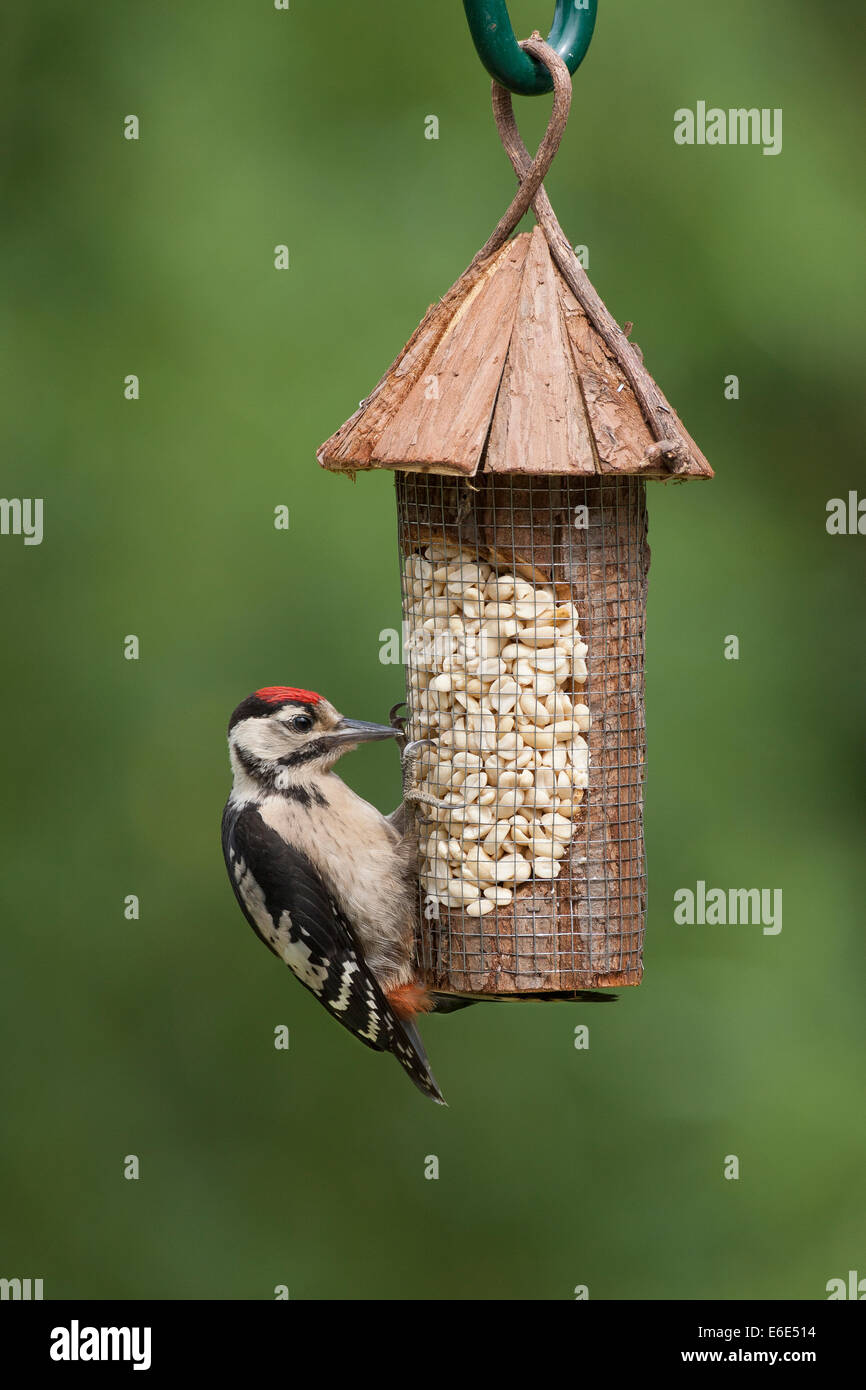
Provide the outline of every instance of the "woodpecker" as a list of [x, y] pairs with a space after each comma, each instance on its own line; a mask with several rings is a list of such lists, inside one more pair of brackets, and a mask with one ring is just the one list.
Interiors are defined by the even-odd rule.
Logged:
[[[277, 686], [257, 690], [234, 709], [227, 731], [234, 784], [222, 817], [222, 844], [229, 877], [242, 912], [261, 939], [333, 1016], [370, 1049], [393, 1052], [416, 1086], [436, 1103], [445, 1103], [430, 1066], [414, 1019], [437, 1004], [416, 978], [413, 963], [416, 891], [416, 842], [405, 800], [426, 800], [425, 794], [409, 791], [410, 770], [419, 745], [404, 745], [402, 722], [392, 710], [392, 724], [384, 725], [344, 718], [325, 697], [305, 689]], [[389, 818], [354, 793], [332, 770], [339, 757], [362, 743], [396, 737], [403, 750], [404, 802]]]

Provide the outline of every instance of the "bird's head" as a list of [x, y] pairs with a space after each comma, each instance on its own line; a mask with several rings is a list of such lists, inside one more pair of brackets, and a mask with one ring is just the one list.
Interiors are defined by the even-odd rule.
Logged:
[[324, 696], [302, 689], [280, 686], [261, 688], [245, 699], [232, 714], [228, 730], [230, 753], [235, 776], [249, 778], [264, 787], [278, 789], [308, 781], [330, 769], [341, 755], [362, 743], [394, 737], [398, 731], [394, 727], [344, 718]]

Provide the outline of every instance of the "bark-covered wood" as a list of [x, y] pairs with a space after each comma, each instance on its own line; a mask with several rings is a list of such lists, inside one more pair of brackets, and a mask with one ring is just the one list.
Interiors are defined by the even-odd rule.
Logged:
[[[712, 469], [649, 373], [639, 353], [602, 302], [559, 223], [543, 184], [539, 186], [531, 205], [545, 237], [557, 269], [595, 334], [629, 385], [653, 441], [645, 446], [642, 464], [632, 463], [628, 471], [651, 476], [674, 476], [680, 479], [690, 476], [713, 477]], [[533, 160], [523, 142], [514, 119], [511, 93], [493, 82], [493, 108], [500, 137], [523, 189], [532, 172], [538, 169], [538, 156]], [[521, 46], [545, 64], [551, 72], [555, 93], [563, 98], [571, 91], [571, 77], [563, 61], [535, 31], [530, 39], [521, 42]]]
[[486, 463], [488, 471], [521, 474], [596, 473], [596, 464], [579, 379], [561, 314], [558, 282], [543, 235], [538, 229], [529, 237], [529, 248], [523, 269], [509, 350], [493, 418]]
[[[442, 300], [431, 309], [396, 362], [356, 413], [318, 450], [320, 464], [338, 472], [377, 468], [472, 476], [483, 470], [503, 474], [603, 475], [609, 473], [671, 478], [671, 465], [634, 392], [637, 369], [627, 371], [595, 327], [553, 261], [544, 232], [538, 227], [509, 241], [485, 262], [474, 263]], [[676, 477], [712, 477], [712, 470], [659, 391], [653, 387], [663, 405], [666, 432], [680, 439]]]
[[[650, 375], [640, 355], [601, 301], [558, 223], [542, 182], [563, 136], [571, 101], [571, 79], [565, 63], [536, 33], [521, 45], [550, 68], [554, 90], [553, 111], [536, 157], [530, 157], [516, 126], [510, 94], [493, 82], [493, 107], [500, 136], [520, 182], [517, 193], [491, 236], [456, 283], [430, 311], [386, 375], [350, 419], [317, 452], [325, 468], [347, 472], [380, 467], [473, 475], [478, 470], [491, 420], [486, 469], [504, 473], [585, 474], [615, 472], [662, 478], [713, 477], [712, 469]], [[507, 240], [531, 204], [538, 223], [529, 245], [525, 236]]]
[[400, 410], [387, 420], [374, 448], [379, 463], [397, 468], [422, 466], [444, 472], [475, 473], [482, 456], [511, 337], [528, 245], [522, 240], [513, 243], [498, 259], [495, 268], [481, 277], [462, 301], [401, 404]]
[[[429, 376], [431, 359], [459, 322], [465, 310], [473, 305], [477, 293], [503, 270], [510, 283], [512, 271], [522, 268], [528, 246], [518, 238], [500, 249], [486, 261], [473, 263], [442, 299], [430, 309], [398, 357], [371, 393], [336, 433], [320, 447], [317, 456], [321, 465], [331, 470], [348, 472], [379, 467], [397, 467], [397, 463], [383, 463], [379, 456], [384, 452], [382, 440], [392, 424], [398, 427], [405, 405], [411, 400], [406, 429], [411, 434], [432, 402], [412, 392], [423, 376]], [[444, 472], [474, 472], [480, 458], [480, 447], [477, 455], [470, 455], [461, 466], [445, 460], [437, 470]], [[456, 412], [459, 402], [458, 391], [450, 390], [446, 397], [446, 408]], [[487, 342], [481, 343], [476, 339], [476, 353], [481, 356], [487, 355]], [[488, 425], [493, 403], [493, 399], [482, 403]], [[502, 365], [494, 375], [493, 394], [494, 400]], [[435, 444], [432, 452], [438, 455], [444, 452]], [[482, 314], [481, 325], [488, 325], [487, 315]], [[436, 410], [441, 425], [445, 412]]]

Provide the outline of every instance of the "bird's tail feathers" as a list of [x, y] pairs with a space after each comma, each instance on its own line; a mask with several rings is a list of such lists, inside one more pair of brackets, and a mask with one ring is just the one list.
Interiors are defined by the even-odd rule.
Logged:
[[443, 1105], [447, 1104], [434, 1076], [419, 1032], [413, 1021], [408, 1018], [399, 1018], [394, 1014], [391, 1026], [392, 1041], [391, 1049], [413, 1082], [420, 1091], [438, 1104]]

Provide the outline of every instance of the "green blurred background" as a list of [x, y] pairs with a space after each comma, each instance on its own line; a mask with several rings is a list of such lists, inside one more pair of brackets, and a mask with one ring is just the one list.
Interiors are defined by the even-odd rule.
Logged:
[[[590, 276], [718, 470], [714, 483], [649, 488], [653, 561], [649, 604], [647, 833], [650, 891], [645, 983], [610, 1008], [502, 1006], [429, 1021], [426, 1038], [450, 1108], [427, 1105], [394, 1064], [357, 1046], [258, 944], [236, 909], [221, 861], [218, 823], [229, 780], [223, 730], [232, 706], [259, 684], [294, 683], [322, 690], [350, 715], [378, 719], [402, 693], [401, 670], [379, 663], [379, 631], [400, 621], [392, 477], [349, 481], [321, 473], [314, 452], [371, 388], [431, 302], [453, 282], [500, 216], [514, 188], [459, 1], [374, 4], [208, 0], [50, 0], [7, 7], [2, 87], [9, 391], [4, 412], [3, 495], [45, 498], [45, 543], [0, 537], [4, 600], [3, 941], [0, 1276], [44, 1277], [46, 1297], [267, 1299], [284, 1283], [293, 1298], [569, 1299], [585, 1283], [592, 1298], [822, 1298], [828, 1278], [866, 1269], [863, 962], [864, 538], [827, 536], [826, 500], [866, 486], [862, 446], [862, 200], [857, 193], [861, 5], [749, 0], [600, 3], [599, 23], [548, 189], [571, 240], [590, 246]], [[784, 931], [675, 926], [672, 893], [694, 883], [784, 889]], [[676, 147], [673, 111], [697, 103], [784, 108], [784, 149]], [[386, 810], [399, 798], [395, 753], [373, 746], [344, 764], [347, 781]], [[548, 28], [551, 0], [514, 0], [515, 29]], [[527, 141], [543, 133], [549, 98], [517, 103]], [[140, 1181], [122, 1178], [125, 1154], [140, 1156]], [[725, 635], [740, 636], [741, 660], [723, 660]], [[740, 1156], [740, 1181], [723, 1179], [725, 1154]], [[123, 399], [126, 374], [140, 375], [141, 400]], [[291, 270], [273, 269], [276, 244], [290, 246]], [[140, 895], [140, 921], [123, 919], [128, 893]], [[121, 655], [128, 633], [140, 636], [140, 661]], [[121, 134], [128, 113], [142, 122], [137, 144]], [[277, 1024], [292, 1030], [288, 1053], [272, 1046]], [[585, 1021], [592, 1045], [576, 1052], [572, 1030]], [[276, 505], [290, 507], [290, 530], [274, 530]], [[729, 373], [740, 376], [740, 400], [723, 398]], [[426, 115], [439, 116], [440, 140], [424, 139]]]

